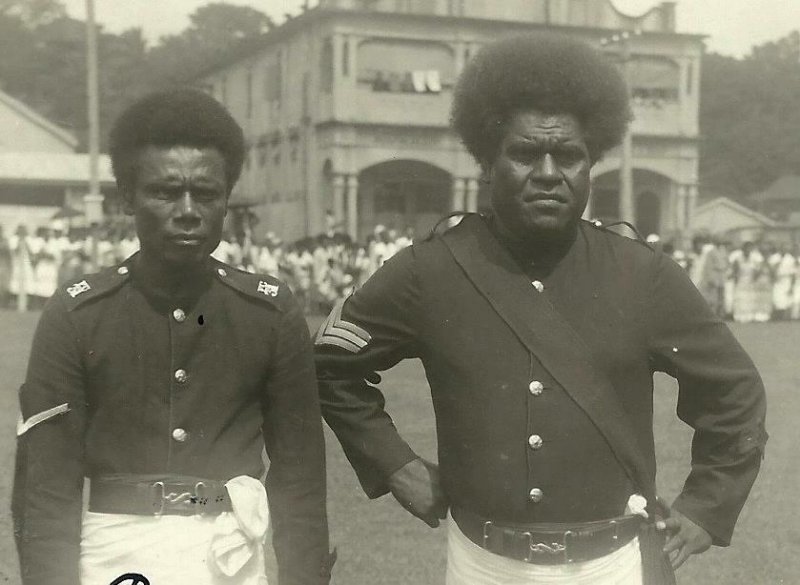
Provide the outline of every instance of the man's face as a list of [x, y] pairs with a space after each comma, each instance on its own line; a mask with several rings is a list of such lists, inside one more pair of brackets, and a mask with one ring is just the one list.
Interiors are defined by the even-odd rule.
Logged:
[[483, 167], [490, 181], [492, 207], [502, 227], [515, 239], [525, 239], [558, 236], [576, 225], [586, 206], [589, 194], [591, 162], [582, 130], [576, 117], [570, 114], [547, 114], [532, 109], [517, 111], [509, 120], [494, 161]]
[[211, 148], [198, 148], [185, 146], [165, 147], [148, 146], [139, 153], [136, 182], [130, 191], [123, 193], [125, 212], [134, 217], [144, 259], [168, 266], [183, 267], [203, 263], [219, 243], [227, 207], [229, 191], [226, 178], [224, 159], [218, 150]]

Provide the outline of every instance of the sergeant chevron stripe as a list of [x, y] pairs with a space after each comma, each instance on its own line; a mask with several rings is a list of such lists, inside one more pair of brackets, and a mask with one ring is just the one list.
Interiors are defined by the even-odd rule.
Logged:
[[371, 335], [364, 329], [354, 324], [342, 319], [341, 314], [345, 300], [341, 300], [336, 305], [329, 316], [320, 328], [315, 341], [315, 345], [333, 345], [341, 348], [353, 353], [357, 353], [367, 345], [372, 339]]

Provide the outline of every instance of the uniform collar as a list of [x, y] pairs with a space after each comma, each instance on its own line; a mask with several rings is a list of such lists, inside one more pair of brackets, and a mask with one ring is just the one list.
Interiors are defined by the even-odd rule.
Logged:
[[522, 268], [526, 271], [533, 267], [543, 270], [549, 270], [555, 267], [568, 253], [576, 241], [578, 229], [577, 227], [572, 231], [559, 240], [526, 243], [511, 239], [499, 229], [496, 219], [490, 215], [484, 219], [492, 235]]
[[188, 271], [178, 279], [167, 279], [150, 269], [145, 263], [141, 254], [137, 253], [124, 262], [131, 272], [133, 286], [139, 290], [152, 302], [159, 308], [166, 310], [178, 305], [189, 308], [193, 306], [197, 301], [209, 288], [213, 280], [212, 268], [213, 264], [210, 256], [202, 267], [192, 271]]

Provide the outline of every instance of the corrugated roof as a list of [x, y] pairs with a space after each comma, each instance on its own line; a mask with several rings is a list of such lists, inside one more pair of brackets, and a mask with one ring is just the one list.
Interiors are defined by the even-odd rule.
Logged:
[[[89, 154], [24, 152], [26, 153], [0, 153], [0, 182], [38, 183], [61, 184], [87, 184], [89, 180]], [[101, 183], [114, 184], [109, 155], [101, 155], [99, 162], [99, 173]]]
[[18, 113], [54, 136], [73, 149], [77, 147], [79, 142], [76, 137], [69, 132], [51, 122], [22, 102], [0, 90], [0, 101]]

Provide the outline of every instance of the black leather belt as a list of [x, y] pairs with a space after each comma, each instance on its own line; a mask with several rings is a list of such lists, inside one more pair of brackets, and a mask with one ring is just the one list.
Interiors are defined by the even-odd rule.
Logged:
[[89, 510], [93, 512], [141, 515], [216, 515], [232, 509], [228, 493], [222, 481], [190, 478], [147, 479], [135, 476], [104, 476], [90, 479]]
[[560, 564], [593, 560], [609, 554], [631, 541], [637, 534], [643, 519], [638, 516], [622, 516], [608, 520], [582, 523], [558, 524], [523, 524], [497, 523], [461, 508], [453, 507], [451, 513], [459, 528], [472, 542], [490, 552], [509, 558], [533, 564]]

